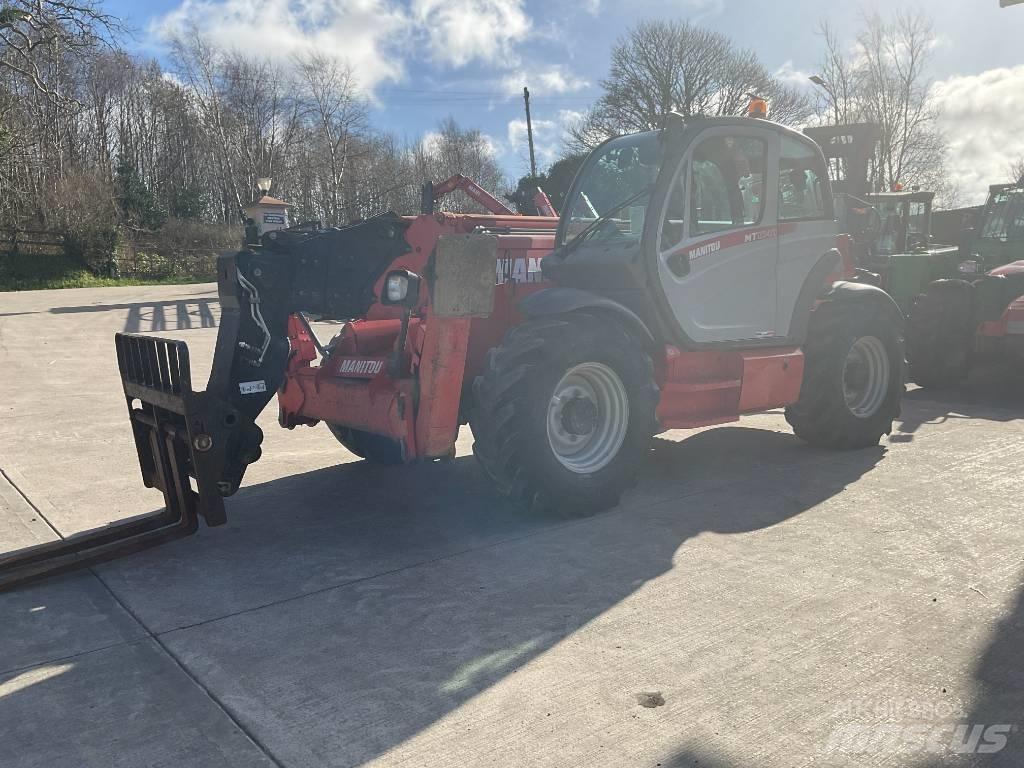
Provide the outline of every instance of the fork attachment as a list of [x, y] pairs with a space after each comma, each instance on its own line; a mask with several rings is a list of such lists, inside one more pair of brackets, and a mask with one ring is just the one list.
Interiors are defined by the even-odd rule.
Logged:
[[202, 516], [211, 527], [226, 522], [223, 498], [238, 490], [247, 466], [260, 458], [263, 433], [254, 421], [281, 385], [288, 357], [287, 312], [290, 266], [285, 259], [243, 251], [217, 260], [221, 316], [212, 372], [206, 391], [193, 391], [187, 344], [183, 342], [136, 334], [117, 333], [114, 344], [144, 485], [162, 491], [165, 507], [160, 511], [0, 556], [0, 590], [34, 579], [111, 559], [194, 533]]

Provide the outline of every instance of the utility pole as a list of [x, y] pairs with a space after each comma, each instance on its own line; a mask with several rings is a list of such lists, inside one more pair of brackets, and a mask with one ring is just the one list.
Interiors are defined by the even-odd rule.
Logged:
[[527, 126], [530, 162], [531, 176], [536, 178], [537, 174], [535, 156], [532, 123], [530, 109], [530, 96], [528, 88], [524, 86], [523, 91]]

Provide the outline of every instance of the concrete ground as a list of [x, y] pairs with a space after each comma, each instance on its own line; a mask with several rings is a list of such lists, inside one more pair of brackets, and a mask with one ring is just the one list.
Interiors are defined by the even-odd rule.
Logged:
[[[1020, 502], [1024, 481], [1024, 394], [991, 391], [983, 381], [946, 398], [910, 391], [898, 429], [879, 448], [849, 453], [818, 452], [794, 439], [779, 412], [700, 432], [672, 432], [657, 440], [640, 483], [616, 510], [568, 523], [531, 517], [497, 500], [475, 466], [465, 431], [454, 462], [405, 468], [371, 467], [343, 451], [324, 428], [276, 429], [274, 406], [264, 414], [264, 459], [251, 468], [242, 491], [227, 502], [229, 524], [123, 560], [0, 595], [0, 766], [661, 766], [727, 767], [1024, 765], [1024, 538]], [[187, 339], [200, 383], [211, 358], [218, 310], [211, 285], [0, 294], [0, 552], [154, 510], [160, 495], [141, 486], [113, 352], [112, 333], [124, 329]]]

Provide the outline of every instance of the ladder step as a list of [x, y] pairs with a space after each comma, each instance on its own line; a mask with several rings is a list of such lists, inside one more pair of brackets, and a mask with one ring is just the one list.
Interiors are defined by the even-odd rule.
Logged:
[[742, 379], [711, 379], [709, 380], [673, 381], [664, 383], [664, 389], [676, 393], [687, 393], [741, 389], [742, 385]]

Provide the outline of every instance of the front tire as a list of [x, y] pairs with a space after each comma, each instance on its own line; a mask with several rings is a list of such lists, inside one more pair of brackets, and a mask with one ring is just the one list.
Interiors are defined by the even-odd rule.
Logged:
[[847, 304], [827, 303], [815, 310], [808, 339], [804, 349], [805, 365], [800, 399], [786, 409], [786, 418], [797, 436], [813, 445], [830, 448], [849, 449], [877, 445], [882, 435], [891, 433], [893, 421], [899, 414], [904, 387], [903, 376], [903, 340], [900, 325], [886, 312], [881, 312], [875, 304], [861, 301]]
[[399, 442], [390, 438], [365, 431], [328, 423], [328, 427], [337, 440], [350, 452], [370, 462], [385, 465], [399, 465], [403, 463], [402, 451]]
[[625, 489], [634, 482], [636, 471], [656, 430], [655, 411], [658, 399], [652, 362], [639, 341], [611, 318], [581, 312], [532, 320], [509, 330], [500, 346], [489, 351], [483, 373], [474, 381], [474, 408], [470, 419], [475, 439], [474, 454], [500, 493], [537, 511], [567, 515], [589, 514], [616, 505]]

